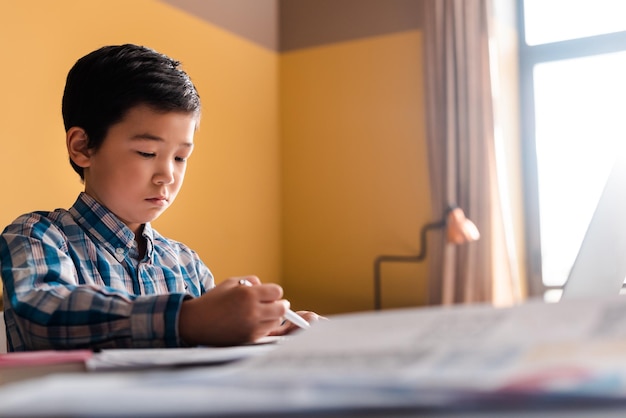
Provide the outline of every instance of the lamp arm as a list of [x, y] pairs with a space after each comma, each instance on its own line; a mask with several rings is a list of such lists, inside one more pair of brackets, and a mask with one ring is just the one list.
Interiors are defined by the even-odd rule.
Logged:
[[445, 227], [446, 223], [446, 218], [442, 219], [442, 220], [424, 225], [420, 232], [420, 252], [416, 255], [381, 255], [376, 258], [374, 264], [374, 296], [375, 310], [381, 310], [381, 285], [380, 274], [381, 264], [384, 262], [403, 262], [407, 263], [414, 262], [420, 262], [425, 259], [427, 251], [427, 232], [433, 229], [437, 229]]

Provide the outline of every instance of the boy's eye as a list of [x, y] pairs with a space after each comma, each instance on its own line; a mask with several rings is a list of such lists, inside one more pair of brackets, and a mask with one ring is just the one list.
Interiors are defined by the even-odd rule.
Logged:
[[175, 157], [175, 160], [178, 162], [186, 162], [187, 160], [187, 158], [185, 157]]
[[150, 158], [155, 156], [155, 154], [153, 153], [149, 153], [138, 151], [136, 152], [141, 156], [145, 158]]

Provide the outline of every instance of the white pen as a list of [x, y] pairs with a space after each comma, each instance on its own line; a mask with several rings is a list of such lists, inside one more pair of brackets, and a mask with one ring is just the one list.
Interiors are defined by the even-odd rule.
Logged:
[[[306, 320], [296, 313], [290, 309], [286, 309], [285, 318], [294, 324], [301, 328], [306, 329], [310, 328], [310, 324]], [[238, 280], [240, 285], [248, 286], [252, 286], [251, 282], [245, 279]]]

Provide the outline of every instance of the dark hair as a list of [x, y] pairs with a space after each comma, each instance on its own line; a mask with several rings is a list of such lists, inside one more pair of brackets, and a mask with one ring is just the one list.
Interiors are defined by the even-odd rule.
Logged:
[[[112, 125], [122, 120], [130, 109], [141, 104], [148, 105], [158, 111], [176, 111], [200, 114], [200, 100], [196, 89], [188, 75], [180, 67], [180, 62], [146, 47], [127, 44], [116, 46], [106, 46], [92, 52], [78, 60], [68, 73], [62, 101], [62, 113], [66, 132], [72, 127], [80, 127], [85, 130], [88, 140], [88, 148], [98, 150]], [[70, 163], [76, 172], [84, 179], [83, 170], [70, 159]]]

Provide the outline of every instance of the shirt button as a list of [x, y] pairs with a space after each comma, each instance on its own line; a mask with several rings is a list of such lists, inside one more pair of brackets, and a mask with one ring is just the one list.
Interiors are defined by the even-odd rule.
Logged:
[[116, 248], [115, 253], [115, 258], [120, 262], [122, 262], [124, 260], [125, 254], [125, 250], [122, 248]]

